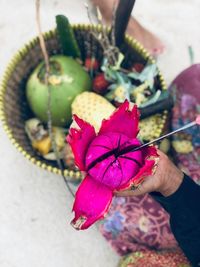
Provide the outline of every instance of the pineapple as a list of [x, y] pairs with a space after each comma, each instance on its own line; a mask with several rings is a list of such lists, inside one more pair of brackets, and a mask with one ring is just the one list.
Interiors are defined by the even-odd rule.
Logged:
[[74, 100], [72, 104], [72, 114], [75, 114], [82, 119], [94, 126], [96, 132], [98, 132], [100, 128], [102, 120], [105, 119], [109, 118], [109, 117], [113, 112], [115, 109], [115, 107], [103, 97], [95, 93], [91, 92], [82, 92], [84, 93], [78, 95]]
[[[98, 132], [100, 128], [103, 119], [108, 119], [113, 112], [117, 109], [107, 100], [103, 97], [95, 93], [86, 91], [76, 96], [72, 104], [72, 114], [76, 114], [80, 118], [86, 121], [94, 126], [96, 132]], [[157, 124], [161, 123], [162, 119], [160, 115], [157, 115], [144, 119], [139, 122], [139, 129], [140, 127], [139, 139], [148, 141], [158, 137], [159, 133], [157, 129]], [[70, 126], [76, 128], [77, 126], [75, 122]]]

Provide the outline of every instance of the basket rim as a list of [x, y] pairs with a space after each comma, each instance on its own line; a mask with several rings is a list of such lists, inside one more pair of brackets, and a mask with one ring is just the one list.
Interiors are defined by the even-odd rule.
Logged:
[[[0, 85], [0, 120], [2, 123], [3, 128], [11, 142], [23, 156], [34, 164], [43, 169], [59, 175], [63, 174], [58, 167], [54, 167], [47, 163], [42, 162], [31, 155], [21, 146], [15, 138], [6, 120], [6, 116], [4, 110], [4, 98], [6, 91], [8, 81], [18, 63], [29, 51], [29, 49], [37, 43], [39, 38], [40, 37], [36, 36], [31, 39], [26, 43], [19, 49], [17, 51], [13, 56], [7, 65], [3, 73]], [[127, 44], [134, 48], [141, 54], [144, 59], [148, 59], [152, 63], [156, 63], [156, 61], [138, 41], [129, 35], [127, 33], [125, 36], [125, 40]], [[110, 28], [106, 26], [81, 23], [82, 24], [72, 24], [73, 30], [89, 30], [94, 29], [100, 31], [105, 28], [108, 32]], [[67, 176], [74, 181], [76, 180], [78, 181], [81, 179], [82, 175], [80, 171], [72, 170], [65, 168], [64, 175]], [[159, 128], [157, 133], [158, 137], [159, 137], [164, 127], [166, 120], [168, 112], [167, 110], [163, 111], [162, 122]], [[56, 29], [53, 29], [43, 33], [44, 39], [47, 40], [56, 35]], [[168, 90], [163, 76], [159, 68], [158, 69], [158, 75], [160, 80], [161, 86], [163, 90]]]

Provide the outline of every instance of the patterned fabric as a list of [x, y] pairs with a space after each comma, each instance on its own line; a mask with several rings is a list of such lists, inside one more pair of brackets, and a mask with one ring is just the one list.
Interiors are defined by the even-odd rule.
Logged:
[[117, 252], [118, 254], [123, 255], [135, 251], [141, 250], [146, 250], [147, 248], [158, 249], [175, 248], [177, 244], [170, 230], [169, 223], [169, 216], [159, 204], [149, 196], [145, 195], [146, 196], [132, 197], [118, 197], [114, 199], [110, 210], [109, 211], [108, 215], [102, 223], [101, 222], [100, 228], [101, 232]]
[[118, 267], [189, 267], [190, 265], [185, 257], [180, 250], [169, 252], [166, 251], [158, 252], [147, 250], [149, 251], [141, 252], [136, 252], [123, 258], [120, 262]]
[[[173, 136], [173, 142], [183, 147], [185, 146], [185, 151], [180, 151], [186, 153], [179, 153], [179, 146], [175, 146], [174, 157], [179, 166], [182, 170], [193, 178], [196, 182], [200, 183], [200, 172], [199, 168], [200, 160], [200, 133], [199, 128], [196, 126], [185, 131]], [[176, 104], [173, 110], [172, 119], [172, 129], [174, 130], [182, 126], [195, 120], [197, 113], [200, 113], [200, 92], [199, 87], [181, 88], [175, 85], [174, 87], [176, 90]], [[200, 73], [197, 74], [200, 76]], [[192, 149], [189, 148], [192, 147]]]

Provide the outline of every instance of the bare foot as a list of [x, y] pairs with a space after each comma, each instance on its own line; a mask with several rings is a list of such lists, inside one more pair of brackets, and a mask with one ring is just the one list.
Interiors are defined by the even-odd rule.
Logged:
[[152, 33], [143, 27], [136, 19], [132, 18], [131, 18], [128, 26], [127, 33], [132, 36], [144, 46], [149, 53], [153, 56], [157, 56], [163, 53], [165, 49], [165, 47], [161, 40], [158, 38]]
[[[132, 17], [131, 17], [128, 25], [127, 32], [130, 35], [142, 44], [146, 49], [152, 56], [157, 56], [163, 53], [165, 48], [165, 47], [161, 40], [160, 40], [152, 33], [143, 27], [137, 20]], [[92, 4], [96, 6], [99, 6], [101, 12], [105, 23], [109, 25], [111, 21], [112, 13], [113, 8], [114, 4], [117, 0], [91, 0]]]

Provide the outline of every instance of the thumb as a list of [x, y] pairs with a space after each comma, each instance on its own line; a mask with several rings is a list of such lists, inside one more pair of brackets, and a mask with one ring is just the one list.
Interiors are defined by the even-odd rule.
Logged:
[[139, 186], [134, 189], [130, 190], [130, 189], [122, 191], [115, 192], [115, 196], [122, 196], [126, 197], [131, 196], [137, 196], [141, 195], [154, 191], [154, 187], [152, 181], [152, 177], [149, 177], [145, 179]]

